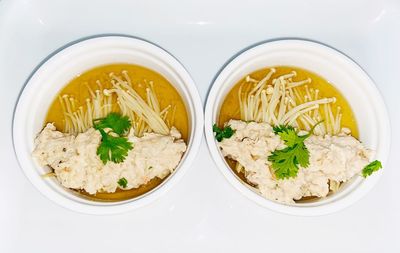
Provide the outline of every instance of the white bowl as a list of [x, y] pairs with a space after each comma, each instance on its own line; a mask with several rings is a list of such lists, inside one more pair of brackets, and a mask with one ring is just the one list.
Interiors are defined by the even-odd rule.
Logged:
[[[20, 97], [15, 111], [13, 125], [13, 139], [14, 147], [20, 166], [28, 178], [39, 191], [47, 197], [62, 206], [75, 211], [91, 214], [110, 214], [124, 212], [144, 205], [158, 198], [176, 183], [188, 169], [198, 150], [202, 139], [203, 116], [202, 104], [193, 80], [183, 66], [172, 56], [161, 48], [143, 40], [129, 37], [117, 36], [107, 36], [88, 39], [77, 43], [63, 49], [52, 56], [38, 68], [28, 81]], [[34, 146], [34, 140], [37, 134], [41, 131], [47, 111], [52, 101], [57, 94], [68, 82], [81, 73], [98, 66], [113, 63], [129, 63], [144, 66], [161, 74], [174, 85], [184, 100], [189, 118], [190, 130], [187, 150], [176, 170], [161, 184], [151, 191], [134, 199], [117, 202], [98, 202], [86, 199], [61, 186], [56, 180], [43, 179], [41, 175], [45, 174], [45, 168], [38, 166], [31, 156]]]
[[298, 40], [281, 40], [261, 44], [247, 50], [240, 54], [227, 64], [216, 78], [208, 96], [205, 111], [205, 135], [211, 154], [219, 169], [229, 182], [238, 190], [248, 198], [263, 206], [275, 211], [288, 214], [310, 216], [328, 214], [342, 209], [354, 203], [364, 195], [376, 184], [384, 169], [365, 179], [358, 177], [348, 182], [336, 194], [308, 203], [298, 203], [291, 205], [286, 205], [271, 201], [262, 197], [252, 188], [240, 180], [229, 167], [218, 147], [212, 131], [212, 125], [216, 122], [223, 100], [234, 84], [246, 75], [262, 68], [281, 65], [286, 66], [295, 66], [309, 70], [323, 77], [335, 86], [345, 96], [353, 110], [359, 127], [360, 140], [370, 149], [376, 150], [376, 159], [381, 160], [384, 166], [389, 153], [390, 143], [390, 126], [387, 112], [380, 94], [373, 82], [365, 72], [353, 61], [343, 54], [329, 47], [314, 42]]

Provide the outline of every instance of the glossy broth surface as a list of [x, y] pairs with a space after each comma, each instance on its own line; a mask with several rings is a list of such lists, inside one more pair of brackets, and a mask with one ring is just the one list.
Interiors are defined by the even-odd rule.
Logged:
[[[154, 90], [160, 104], [161, 110], [169, 105], [175, 107], [175, 112], [174, 117], [171, 109], [166, 119], [181, 132], [183, 138], [187, 143], [188, 135], [188, 118], [185, 105], [180, 95], [170, 82], [157, 72], [141, 66], [128, 64], [113, 64], [94, 68], [79, 75], [69, 82], [59, 93], [54, 99], [48, 111], [46, 118], [45, 123], [53, 122], [58, 130], [62, 132], [64, 131], [63, 115], [61, 106], [59, 102], [59, 95], [69, 94], [79, 101], [76, 105], [85, 107], [86, 99], [91, 97], [88, 88], [89, 87], [94, 91], [100, 88], [96, 81], [99, 80], [101, 84], [102, 88], [110, 88], [111, 86], [109, 74], [112, 72], [120, 77], [122, 71], [126, 70], [131, 80], [133, 87], [142, 98], [146, 99], [146, 91], [147, 85], [151, 80], [154, 86]], [[146, 184], [134, 189], [128, 190], [123, 190], [117, 189], [116, 193], [105, 193], [99, 192], [95, 195], [91, 195], [82, 190], [80, 193], [91, 199], [106, 201], [117, 201], [129, 199], [139, 196], [153, 189], [164, 181], [158, 178], [155, 178]], [[118, 107], [114, 104], [113, 111], [119, 111]]]
[[[341, 126], [351, 129], [351, 133], [356, 139], [359, 136], [357, 123], [351, 108], [349, 104], [342, 94], [329, 82], [315, 73], [297, 67], [281, 66], [274, 67], [276, 71], [272, 76], [270, 80], [282, 75], [287, 74], [294, 70], [298, 74], [292, 78], [294, 82], [304, 80], [308, 78], [312, 79], [311, 83], [307, 84], [309, 88], [318, 89], [319, 91], [319, 97], [336, 97], [336, 101], [331, 108], [335, 116], [337, 110], [337, 106], [341, 106], [341, 113], [343, 114], [341, 122]], [[240, 81], [236, 83], [226, 96], [221, 107], [218, 118], [218, 126], [223, 127], [224, 123], [232, 119], [241, 120], [238, 93], [240, 86], [244, 82], [246, 77], [243, 77]], [[253, 187], [254, 185], [248, 182], [243, 172], [238, 173], [235, 168], [236, 161], [226, 158], [225, 158], [229, 166], [240, 179]], [[269, 67], [254, 72], [249, 75], [256, 80], [260, 80], [268, 74], [271, 68]], [[305, 94], [305, 90], [304, 86], [299, 87], [301, 93]], [[307, 197], [307, 199], [303, 199], [299, 201], [309, 200], [316, 197]]]
[[[341, 106], [341, 111], [343, 115], [341, 120], [342, 126], [350, 129], [352, 134], [355, 138], [358, 138], [358, 127], [354, 115], [350, 106], [342, 94], [331, 84], [327, 80], [312, 72], [297, 67], [280, 66], [274, 67], [276, 71], [272, 76], [270, 80], [282, 75], [287, 74], [294, 70], [298, 74], [292, 78], [294, 82], [304, 80], [308, 78], [312, 79], [312, 83], [307, 84], [309, 88], [318, 89], [319, 91], [319, 97], [336, 97], [336, 103], [333, 104], [332, 111], [336, 115], [337, 106]], [[231, 119], [236, 119], [240, 120], [240, 108], [238, 96], [238, 91], [241, 85], [245, 80], [244, 76], [238, 83], [234, 85], [223, 101], [218, 118], [218, 124], [221, 126]], [[256, 80], [260, 80], [272, 69], [269, 67], [254, 72], [249, 75]], [[303, 94], [305, 94], [304, 86], [299, 87]]]

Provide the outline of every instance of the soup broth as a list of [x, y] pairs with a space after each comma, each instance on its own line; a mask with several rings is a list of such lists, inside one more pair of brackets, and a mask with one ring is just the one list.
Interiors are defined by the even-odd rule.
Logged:
[[[93, 91], [103, 88], [111, 88], [111, 84], [109, 74], [113, 73], [119, 76], [123, 71], [127, 71], [132, 83], [134, 89], [144, 100], [146, 96], [146, 89], [149, 83], [153, 82], [154, 91], [158, 99], [161, 109], [171, 105], [174, 111], [167, 115], [166, 121], [179, 130], [183, 138], [187, 143], [189, 132], [189, 128], [187, 112], [184, 102], [180, 95], [170, 82], [157, 72], [141, 66], [128, 64], [114, 64], [97, 67], [81, 74], [68, 83], [60, 92], [53, 101], [46, 116], [45, 123], [53, 122], [58, 131], [64, 132], [64, 116], [58, 96], [66, 94], [75, 98], [77, 107], [84, 106], [87, 98], [91, 97], [88, 87]], [[117, 189], [114, 193], [97, 192], [96, 195], [91, 195], [82, 190], [78, 192], [91, 199], [106, 201], [119, 201], [133, 198], [141, 195], [153, 189], [162, 183], [163, 179], [155, 178], [146, 184], [134, 189], [126, 190]], [[116, 105], [116, 101], [113, 101], [113, 111], [119, 112], [119, 108]], [[97, 82], [101, 82], [101, 88]]]
[[[291, 79], [295, 82], [311, 78], [312, 82], [307, 84], [309, 89], [319, 90], [320, 97], [335, 97], [336, 101], [331, 109], [335, 115], [337, 111], [337, 107], [341, 108], [342, 117], [341, 122], [341, 126], [350, 129], [353, 137], [358, 138], [358, 126], [350, 106], [342, 94], [331, 84], [328, 81], [314, 73], [300, 68], [287, 66], [279, 66], [275, 67], [276, 72], [271, 76], [270, 80], [285, 74], [287, 74], [294, 70], [298, 74]], [[241, 120], [239, 99], [238, 94], [241, 85], [246, 81], [246, 76], [233, 86], [233, 87], [226, 96], [222, 104], [218, 117], [218, 125], [221, 127], [231, 119]], [[236, 161], [226, 158], [225, 158], [229, 166], [238, 177], [243, 181], [252, 186], [255, 186], [246, 179], [244, 172], [239, 172], [235, 169]], [[269, 67], [254, 72], [249, 75], [252, 79], [260, 80], [268, 74], [271, 68]], [[305, 85], [298, 87], [300, 94], [306, 94]], [[316, 197], [307, 197], [308, 200]]]
[[[278, 67], [274, 67], [277, 71], [272, 75], [271, 79], [289, 73], [294, 70], [298, 73], [293, 79], [293, 81], [298, 81], [311, 78], [312, 82], [308, 86], [309, 88], [318, 89], [319, 91], [320, 97], [336, 97], [336, 101], [335, 105], [332, 109], [335, 114], [338, 106], [341, 106], [342, 118], [342, 127], [350, 128], [352, 135], [356, 138], [358, 138], [358, 127], [353, 113], [349, 104], [340, 92], [331, 84], [328, 81], [314, 73], [300, 68], [286, 66]], [[224, 123], [232, 119], [240, 120], [238, 92], [241, 84], [245, 81], [245, 77], [235, 84], [225, 98], [222, 104], [218, 118], [218, 123], [221, 128]], [[271, 68], [266, 68], [254, 72], [249, 75], [253, 78], [260, 80], [268, 73]], [[304, 86], [298, 88], [305, 94]]]

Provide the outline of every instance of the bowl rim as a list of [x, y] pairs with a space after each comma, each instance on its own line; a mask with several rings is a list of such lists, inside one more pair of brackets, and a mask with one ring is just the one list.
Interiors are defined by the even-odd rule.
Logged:
[[[232, 170], [227, 165], [223, 158], [220, 150], [217, 145], [211, 126], [215, 123], [214, 115], [216, 108], [221, 101], [221, 93], [228, 84], [224, 86], [224, 81], [241, 65], [246, 63], [251, 57], [255, 57], [262, 54], [267, 54], [263, 52], [275, 47], [288, 48], [294, 47], [301, 48], [305, 50], [316, 50], [339, 57], [346, 64], [357, 70], [359, 75], [362, 75], [364, 79], [368, 81], [367, 85], [369, 89], [373, 90], [375, 94], [375, 98], [376, 108], [380, 117], [379, 128], [384, 130], [383, 138], [380, 141], [380, 149], [383, 155], [381, 161], [385, 166], [390, 150], [390, 122], [387, 110], [381, 95], [371, 77], [363, 70], [361, 66], [348, 56], [340, 51], [332, 47], [320, 42], [303, 39], [293, 38], [287, 38], [266, 41], [247, 47], [229, 59], [222, 67], [215, 77], [210, 88], [205, 107], [205, 136], [209, 151], [218, 169], [229, 183], [244, 196], [261, 206], [274, 211], [285, 214], [299, 216], [317, 216], [329, 214], [336, 212], [348, 207], [359, 200], [369, 192], [379, 180], [384, 170], [380, 170], [369, 177], [345, 196], [335, 201], [318, 206], [287, 205], [270, 200], [263, 197], [259, 194], [250, 186], [239, 180]], [[231, 89], [234, 84], [229, 84], [229, 90]]]
[[[121, 34], [103, 34], [83, 38], [70, 42], [56, 50], [49, 55], [36, 66], [24, 84], [19, 95], [13, 113], [12, 128], [12, 138], [14, 153], [17, 159], [18, 163], [24, 174], [33, 185], [43, 195], [57, 204], [70, 210], [85, 214], [102, 215], [116, 214], [126, 212], [146, 205], [158, 199], [171, 189], [184, 175], [190, 167], [199, 150], [202, 138], [203, 131], [204, 117], [201, 99], [193, 79], [182, 63], [174, 56], [163, 48], [154, 43], [144, 39], [132, 36]], [[39, 174], [31, 156], [27, 156], [25, 152], [21, 151], [28, 145], [24, 141], [23, 133], [25, 128], [23, 123], [27, 112], [23, 113], [27, 106], [26, 102], [30, 97], [34, 96], [33, 87], [36, 78], [41, 75], [43, 71], [63, 60], [68, 54], [72, 54], [79, 49], [82, 45], [88, 46], [106, 42], [112, 43], [129, 43], [141, 49], [134, 49], [143, 52], [151, 52], [165, 61], [173, 70], [176, 74], [182, 78], [182, 82], [188, 93], [185, 97], [188, 101], [187, 109], [188, 113], [193, 112], [191, 125], [192, 130], [185, 155], [180, 162], [178, 169], [158, 186], [150, 191], [144, 194], [128, 200], [113, 202], [90, 201], [80, 202], [68, 197], [67, 188], [64, 195], [50, 187]]]

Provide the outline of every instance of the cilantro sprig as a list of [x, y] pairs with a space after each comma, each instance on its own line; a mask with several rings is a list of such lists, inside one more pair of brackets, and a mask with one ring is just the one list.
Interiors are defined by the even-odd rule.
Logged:
[[369, 176], [373, 173], [381, 169], [382, 167], [381, 161], [375, 160], [364, 167], [362, 171], [362, 176], [365, 178]]
[[269, 157], [268, 155], [268, 160], [272, 162], [272, 167], [274, 171], [275, 175], [277, 179], [285, 179], [289, 178], [296, 177], [300, 166], [306, 169], [309, 165], [309, 159], [310, 155], [308, 150], [304, 143], [304, 142], [310, 135], [312, 131], [308, 134], [304, 135], [299, 135], [292, 126], [279, 125], [273, 128], [274, 132], [279, 135], [284, 142], [287, 147], [283, 149], [273, 151]]
[[215, 137], [218, 142], [220, 142], [225, 138], [227, 139], [231, 137], [235, 132], [230, 126], [227, 126], [222, 129], [217, 126], [217, 124], [214, 124], [213, 127], [213, 132], [215, 133]]
[[116, 163], [120, 163], [124, 161], [128, 153], [133, 147], [132, 143], [128, 141], [127, 137], [115, 137], [107, 133], [103, 129], [99, 129], [102, 137], [102, 141], [100, 145], [97, 150], [97, 154], [105, 165], [109, 161]]
[[102, 136], [101, 143], [97, 150], [97, 154], [105, 165], [109, 161], [116, 163], [120, 163], [123, 162], [128, 154], [129, 150], [133, 149], [133, 145], [126, 137], [122, 136], [130, 127], [131, 123], [128, 117], [121, 115], [117, 113], [109, 113], [106, 118], [98, 119], [94, 120], [94, 128], [98, 130]]
[[125, 188], [126, 188], [128, 183], [127, 179], [123, 177], [124, 178], [120, 178], [117, 182], [120, 187]]
[[113, 132], [119, 135], [121, 135], [125, 133], [131, 126], [131, 122], [127, 116], [123, 116], [117, 113], [113, 112], [109, 114], [108, 113], [107, 117], [93, 120], [94, 125], [95, 129], [104, 129], [108, 128], [112, 129]]

